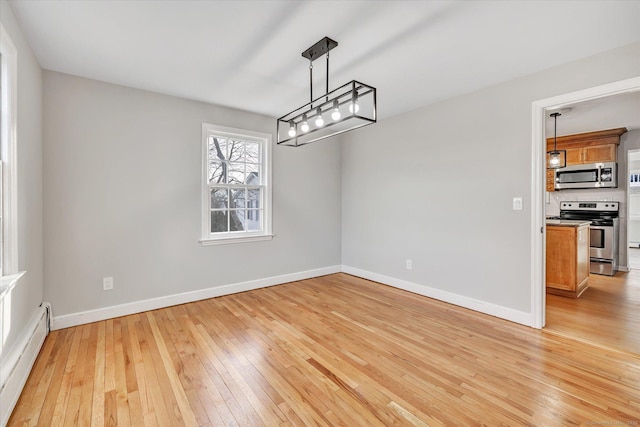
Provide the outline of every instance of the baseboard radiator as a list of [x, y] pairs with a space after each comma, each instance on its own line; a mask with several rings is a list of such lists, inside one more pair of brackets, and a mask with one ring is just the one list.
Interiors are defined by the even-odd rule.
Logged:
[[0, 426], [6, 425], [22, 391], [30, 372], [42, 346], [50, 328], [50, 307], [49, 303], [43, 303], [32, 317], [23, 335], [13, 347], [3, 355], [0, 364]]

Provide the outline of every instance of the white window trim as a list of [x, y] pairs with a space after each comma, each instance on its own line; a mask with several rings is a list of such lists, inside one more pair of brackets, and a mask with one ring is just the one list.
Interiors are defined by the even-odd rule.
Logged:
[[[201, 193], [202, 207], [201, 216], [202, 226], [200, 243], [205, 246], [262, 241], [273, 239], [272, 228], [272, 177], [271, 166], [272, 144], [272, 135], [268, 134], [212, 124], [202, 122], [202, 174], [201, 181], [202, 189]], [[208, 136], [212, 133], [234, 137], [244, 137], [248, 139], [258, 139], [263, 141], [263, 175], [265, 192], [264, 197], [264, 207], [263, 211], [264, 227], [262, 231], [253, 233], [249, 232], [241, 232], [236, 236], [226, 233], [218, 237], [212, 236], [209, 230], [210, 212], [210, 198], [208, 180]]]
[[18, 232], [17, 173], [17, 85], [17, 51], [4, 27], [0, 23], [0, 52], [2, 56], [2, 84], [7, 90], [2, 92], [1, 96], [3, 129], [0, 146], [3, 151], [2, 156], [6, 161], [2, 170], [5, 187], [8, 191], [3, 192], [3, 214], [4, 222], [3, 233], [4, 237], [3, 246], [3, 264], [2, 275], [7, 276], [18, 274], [18, 241], [17, 236]]

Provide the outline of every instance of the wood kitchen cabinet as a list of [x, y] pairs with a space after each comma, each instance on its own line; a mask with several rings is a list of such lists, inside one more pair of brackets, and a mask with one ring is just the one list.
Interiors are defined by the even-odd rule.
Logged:
[[590, 236], [588, 222], [578, 226], [556, 225], [547, 225], [546, 244], [546, 292], [548, 293], [577, 298], [587, 289], [589, 276], [589, 240]]
[[[568, 166], [581, 164], [607, 162], [617, 162], [617, 149], [620, 142], [620, 136], [627, 132], [627, 128], [617, 128], [613, 129], [557, 137], [557, 150], [566, 150], [566, 165]], [[554, 191], [554, 171], [548, 168], [546, 186], [547, 191]], [[547, 138], [547, 152], [554, 150], [554, 138]]]
[[555, 173], [553, 169], [547, 169], [546, 176], [546, 191], [555, 191], [554, 182], [555, 177], [554, 173]]
[[607, 144], [605, 145], [591, 146], [579, 148], [568, 148], [566, 151], [566, 162], [567, 166], [579, 164], [606, 162], [613, 162], [617, 161], [617, 144]]

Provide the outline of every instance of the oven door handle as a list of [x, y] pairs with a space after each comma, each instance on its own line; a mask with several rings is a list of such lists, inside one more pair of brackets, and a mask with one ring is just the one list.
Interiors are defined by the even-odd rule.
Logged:
[[613, 225], [590, 225], [590, 229], [595, 230], [605, 230], [609, 229], [613, 230]]

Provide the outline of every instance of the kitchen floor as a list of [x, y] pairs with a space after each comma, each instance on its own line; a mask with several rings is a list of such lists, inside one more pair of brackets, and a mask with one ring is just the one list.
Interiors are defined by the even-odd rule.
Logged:
[[[590, 275], [589, 282], [589, 287], [580, 298], [576, 299], [547, 294], [546, 319], [545, 332], [573, 338], [602, 347], [611, 348], [626, 353], [640, 355], [640, 290], [640, 270], [633, 270], [629, 272], [617, 272], [615, 276]], [[637, 261], [640, 266], [640, 249], [638, 249]]]

